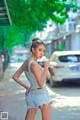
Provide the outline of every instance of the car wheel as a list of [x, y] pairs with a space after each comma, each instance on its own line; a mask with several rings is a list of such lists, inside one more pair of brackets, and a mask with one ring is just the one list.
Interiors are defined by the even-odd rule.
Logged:
[[54, 81], [53, 80], [51, 76], [50, 81], [50, 86], [52, 87], [56, 87], [57, 85], [58, 84]]

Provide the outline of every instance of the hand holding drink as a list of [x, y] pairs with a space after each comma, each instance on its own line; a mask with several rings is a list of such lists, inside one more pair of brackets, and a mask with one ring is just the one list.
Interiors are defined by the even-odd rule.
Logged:
[[51, 76], [55, 75], [54, 74], [54, 73], [51, 67], [50, 66], [49, 61], [48, 63], [48, 59], [45, 59], [44, 62], [44, 66], [46, 69], [46, 66]]

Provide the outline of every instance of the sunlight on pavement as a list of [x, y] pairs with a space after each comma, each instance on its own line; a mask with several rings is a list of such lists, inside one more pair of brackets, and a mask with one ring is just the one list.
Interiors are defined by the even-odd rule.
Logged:
[[13, 67], [19, 68], [22, 64], [23, 63], [11, 63], [10, 66]]
[[68, 97], [64, 96], [59, 96], [55, 95], [57, 96], [54, 98], [54, 104], [53, 102], [54, 106], [55, 108], [56, 106], [56, 108], [69, 106], [70, 107], [78, 107], [79, 106], [80, 108], [80, 97], [74, 97], [66, 96]]
[[52, 100], [53, 100], [52, 106], [55, 108], [69, 107], [80, 107], [80, 97], [78, 96], [74, 97], [76, 96], [65, 96], [58, 94], [56, 94], [53, 90], [52, 91], [49, 87], [48, 90], [51, 96], [53, 96]]

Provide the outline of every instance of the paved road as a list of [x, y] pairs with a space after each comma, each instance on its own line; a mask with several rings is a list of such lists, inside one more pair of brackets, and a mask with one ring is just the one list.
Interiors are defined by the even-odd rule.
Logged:
[[[11, 64], [6, 71], [4, 75], [4, 77], [0, 82], [0, 111], [8, 112], [9, 118], [8, 120], [24, 120], [24, 118], [26, 110], [26, 106], [24, 98], [24, 92], [25, 92], [24, 88], [23, 88], [14, 81], [13, 82], [12, 76], [16, 70], [20, 65], [21, 64]], [[51, 120], [80, 120], [80, 88], [79, 86], [73, 87], [66, 87], [65, 85], [65, 87], [51, 88], [48, 84], [48, 89], [50, 94], [53, 99], [52, 108], [52, 116]], [[39, 110], [38, 111], [36, 115], [36, 120], [41, 120], [41, 114]], [[29, 83], [26, 79], [24, 75], [24, 73], [21, 77], [21, 78], [26, 84], [30, 84]]]

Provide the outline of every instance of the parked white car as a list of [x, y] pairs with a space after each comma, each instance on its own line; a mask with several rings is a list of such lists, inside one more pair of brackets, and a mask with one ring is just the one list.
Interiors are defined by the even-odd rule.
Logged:
[[80, 81], [80, 51], [57, 51], [53, 52], [53, 53], [50, 58], [50, 65], [54, 72], [54, 76], [49, 76], [49, 79], [51, 86], [56, 86], [58, 82], [63, 82], [61, 81], [69, 82], [76, 81]]

